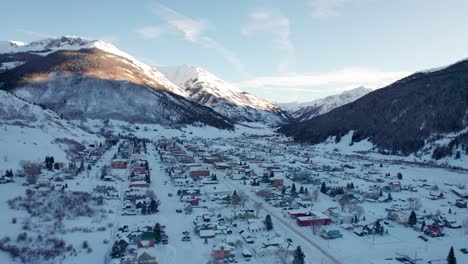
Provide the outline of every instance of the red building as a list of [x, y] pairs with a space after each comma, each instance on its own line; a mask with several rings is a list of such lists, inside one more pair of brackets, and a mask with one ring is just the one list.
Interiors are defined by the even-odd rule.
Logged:
[[301, 216], [296, 218], [296, 222], [299, 226], [303, 227], [306, 226], [323, 225], [327, 225], [331, 223], [332, 221], [329, 217], [321, 213], [317, 212], [312, 212], [310, 216]]
[[210, 170], [193, 170], [195, 171], [190, 171], [189, 176], [192, 177], [205, 177], [210, 176]]
[[111, 166], [113, 167], [111, 168], [118, 169], [126, 169], [128, 165], [128, 162], [125, 160], [113, 160]]

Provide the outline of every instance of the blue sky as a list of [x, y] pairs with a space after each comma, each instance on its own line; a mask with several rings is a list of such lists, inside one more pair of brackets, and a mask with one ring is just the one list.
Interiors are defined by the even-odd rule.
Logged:
[[154, 65], [167, 65], [188, 64], [200, 66], [247, 91], [273, 101], [306, 101], [336, 93], [362, 85], [372, 88], [378, 88], [418, 70], [447, 65], [468, 56], [468, 0], [310, 0], [276, 1], [257, 0], [231, 1], [208, 0], [186, 1], [173, 0], [169, 1], [87, 1], [31, 1], [1, 1], [2, 27], [0, 34], [1, 40], [17, 40], [28, 42], [47, 37], [66, 35], [77, 35], [110, 42], [144, 62]]

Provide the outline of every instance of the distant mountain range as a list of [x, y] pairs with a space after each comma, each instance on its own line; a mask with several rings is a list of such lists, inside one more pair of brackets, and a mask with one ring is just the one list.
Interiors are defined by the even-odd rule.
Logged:
[[235, 122], [260, 122], [270, 125], [284, 124], [292, 119], [289, 115], [267, 101], [236, 89], [213, 75], [199, 68], [188, 66], [181, 66], [173, 68], [164, 68], [165, 73], [172, 79], [169, 79], [155, 67], [143, 63], [110, 44], [97, 40], [89, 40], [79, 37], [66, 36], [56, 39], [46, 39], [26, 44], [18, 42], [0, 42], [0, 88], [8, 91], [33, 102], [43, 104], [68, 118], [75, 119], [79, 118], [112, 119], [134, 122], [156, 123], [166, 125], [199, 123], [221, 128], [232, 128]]
[[[292, 137], [297, 141], [315, 144], [334, 137], [337, 142], [342, 136], [351, 132], [353, 143], [367, 138], [379, 149], [398, 154], [414, 153], [423, 148], [428, 152], [427, 141], [435, 142], [446, 134], [451, 133], [450, 146], [468, 145], [467, 125], [468, 121], [468, 59], [446, 67], [419, 72], [375, 91], [361, 87], [308, 103], [276, 105], [268, 101], [242, 91], [205, 70], [194, 66], [154, 67], [141, 62], [110, 44], [101, 41], [72, 36], [65, 36], [60, 38], [46, 39], [27, 44], [13, 41], [0, 42], [0, 89], [10, 93], [2, 93], [3, 101], [10, 95], [14, 97], [9, 101], [24, 105], [17, 97], [52, 110], [65, 119], [76, 120], [93, 119], [102, 120], [113, 119], [123, 121], [166, 125], [170, 126], [189, 124], [202, 126], [206, 125], [223, 129], [233, 129], [236, 123], [252, 122], [281, 127], [278, 131]], [[446, 148], [435, 152], [438, 157], [451, 151]], [[8, 110], [3, 109], [3, 114], [6, 119]], [[14, 113], [21, 116], [20, 109], [16, 109]]]
[[426, 144], [429, 139], [451, 133], [460, 133], [452, 145], [457, 146], [462, 145], [467, 151], [468, 137], [466, 131], [468, 120], [468, 60], [464, 60], [450, 66], [433, 70], [415, 73], [388, 86], [369, 93], [353, 102], [342, 106], [304, 122], [282, 126], [279, 131], [299, 141], [313, 144], [322, 142], [333, 136], [338, 142], [342, 136], [352, 131], [353, 133], [352, 141], [357, 142], [368, 138], [377, 148], [397, 154], [409, 154], [418, 151]]
[[324, 114], [336, 108], [354, 101], [372, 91], [372, 89], [361, 87], [357, 88], [342, 92], [342, 93], [315, 100], [310, 102], [298, 102], [279, 104], [278, 105], [287, 110], [292, 116], [295, 120], [299, 122], [309, 120], [319, 115]]

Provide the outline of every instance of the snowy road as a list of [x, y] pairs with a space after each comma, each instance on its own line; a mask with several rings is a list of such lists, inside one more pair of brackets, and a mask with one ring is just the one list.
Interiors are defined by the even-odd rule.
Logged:
[[342, 262], [339, 260], [323, 248], [318, 244], [306, 236], [302, 231], [295, 227], [291, 226], [291, 224], [285, 221], [281, 215], [279, 215], [277, 211], [267, 207], [268, 206], [264, 206], [264, 202], [261, 198], [254, 195], [249, 191], [247, 191], [226, 179], [225, 177], [218, 177], [219, 181], [230, 186], [234, 188], [239, 192], [245, 193], [248, 198], [253, 201], [260, 204], [262, 209], [273, 217], [277, 221], [275, 224], [279, 222], [283, 228], [293, 233], [303, 240], [305, 244], [309, 245], [311, 249], [315, 249], [319, 255], [326, 257], [329, 263], [339, 264]]

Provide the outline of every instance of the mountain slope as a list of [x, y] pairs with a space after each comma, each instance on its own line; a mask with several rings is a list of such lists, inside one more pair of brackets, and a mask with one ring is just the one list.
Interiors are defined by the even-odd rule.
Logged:
[[416, 73], [379, 90], [374, 91], [355, 101], [307, 121], [292, 125], [285, 125], [278, 130], [300, 142], [317, 143], [325, 141], [329, 136], [337, 136], [337, 140], [350, 131], [354, 131], [353, 141], [358, 141], [367, 138], [380, 149], [390, 150], [396, 153], [407, 154], [415, 152], [424, 146], [425, 140], [435, 135], [458, 132], [466, 128], [468, 123], [468, 60], [465, 60], [438, 71]]
[[260, 122], [272, 125], [278, 125], [290, 121], [289, 115], [278, 107], [267, 101], [240, 90], [236, 87], [225, 82], [202, 68], [186, 65], [172, 67], [158, 67], [159, 70], [171, 81], [183, 89], [192, 100], [209, 107], [236, 122]]
[[334, 95], [319, 99], [313, 101], [309, 103], [304, 103], [305, 106], [299, 108], [290, 114], [299, 122], [309, 120], [316, 116], [326, 113], [336, 108], [354, 101], [372, 91], [372, 89], [368, 89], [363, 87], [359, 87], [354, 89], [343, 92], [337, 95]]
[[4, 150], [8, 150], [8, 157], [4, 157], [0, 155], [0, 167], [4, 168], [8, 168], [17, 166], [19, 161], [24, 160], [38, 160], [42, 161], [46, 155], [53, 155], [57, 160], [64, 161], [66, 157], [70, 158], [88, 144], [97, 142], [103, 140], [99, 137], [88, 133], [60, 118], [56, 113], [49, 110], [45, 110], [38, 106], [24, 101], [4, 91], [0, 91], [0, 149]]
[[[109, 44], [103, 44], [99, 41], [90, 41], [75, 37], [63, 37], [59, 39], [48, 40], [10, 48], [0, 58], [16, 59], [15, 56], [32, 55], [28, 59], [18, 66], [5, 71], [0, 76], [0, 88], [12, 92], [21, 97], [33, 102], [45, 105], [69, 118], [75, 119], [88, 118], [107, 119], [111, 118], [131, 122], [157, 123], [162, 125], [202, 123], [219, 128], [232, 128], [232, 124], [213, 110], [186, 99], [185, 92], [168, 80], [156, 69], [138, 61]], [[11, 54], [12, 50], [20, 52]]]

